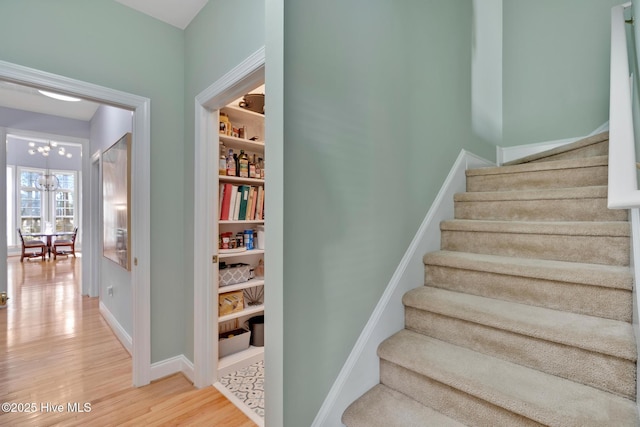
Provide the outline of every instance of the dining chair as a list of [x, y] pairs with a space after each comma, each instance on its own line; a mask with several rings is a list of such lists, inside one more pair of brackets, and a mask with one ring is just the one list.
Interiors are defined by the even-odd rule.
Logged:
[[[24, 258], [32, 258], [41, 257], [44, 262], [45, 256], [47, 251], [47, 247], [46, 243], [40, 240], [35, 239], [29, 240], [25, 240], [23, 236], [20, 228], [17, 229], [21, 241], [22, 247], [21, 257], [20, 262], [23, 262]], [[40, 249], [40, 252], [33, 251], [29, 251], [32, 249]]]
[[[75, 252], [75, 244], [78, 228], [76, 227], [73, 232], [71, 239], [55, 239], [53, 243], [52, 253], [53, 253], [54, 260], [57, 259], [57, 255], [73, 255], [74, 259], [76, 257]], [[68, 249], [62, 249], [66, 247]]]

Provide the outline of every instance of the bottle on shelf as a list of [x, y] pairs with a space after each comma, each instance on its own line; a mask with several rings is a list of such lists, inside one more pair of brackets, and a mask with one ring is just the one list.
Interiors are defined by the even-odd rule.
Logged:
[[252, 178], [257, 178], [256, 173], [256, 156], [254, 153], [252, 158], [249, 162], [249, 177]]
[[241, 150], [239, 157], [238, 155], [239, 161], [239, 176], [243, 178], [249, 178], [249, 162], [248, 155], [243, 151], [245, 150]]
[[[260, 158], [259, 157], [257, 161], [255, 161], [255, 178], [261, 178], [261, 173], [260, 164], [262, 159]], [[254, 158], [255, 160], [255, 156], [254, 154]]]
[[219, 169], [219, 175], [227, 175], [227, 165], [226, 148], [224, 145], [220, 145]]
[[229, 149], [229, 153], [226, 160], [226, 175], [231, 176], [236, 176], [236, 171], [235, 154], [234, 154], [232, 149]]
[[240, 176], [240, 172], [239, 157], [235, 152], [233, 155], [233, 157], [235, 165], [235, 176], [238, 177]]
[[263, 159], [259, 157], [260, 179], [265, 179], [265, 163]]

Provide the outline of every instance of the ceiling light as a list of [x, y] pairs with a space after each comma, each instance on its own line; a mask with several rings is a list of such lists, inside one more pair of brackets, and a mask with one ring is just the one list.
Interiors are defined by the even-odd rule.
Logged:
[[68, 158], [72, 158], [72, 154], [71, 153], [67, 153], [66, 156]]
[[28, 143], [29, 147], [35, 147], [36, 143], [35, 145], [35, 142], [30, 142]]
[[75, 102], [81, 101], [81, 99], [65, 95], [55, 93], [42, 90], [38, 90], [39, 93], [48, 97], [62, 101]]
[[34, 155], [36, 152], [37, 151], [32, 148], [28, 150], [28, 152], [30, 155]]

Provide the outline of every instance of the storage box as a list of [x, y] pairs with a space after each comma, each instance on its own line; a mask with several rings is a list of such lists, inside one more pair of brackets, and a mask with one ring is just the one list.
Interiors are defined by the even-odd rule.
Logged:
[[221, 265], [219, 268], [219, 286], [227, 286], [248, 281], [250, 278], [250, 266], [247, 264], [239, 263], [237, 264]]
[[234, 313], [242, 311], [244, 309], [244, 305], [243, 290], [228, 292], [219, 295], [219, 316], [223, 316]]
[[220, 334], [219, 335], [219, 347], [218, 345], [219, 358], [248, 349], [250, 344], [250, 340], [251, 332], [243, 329], [238, 329]]

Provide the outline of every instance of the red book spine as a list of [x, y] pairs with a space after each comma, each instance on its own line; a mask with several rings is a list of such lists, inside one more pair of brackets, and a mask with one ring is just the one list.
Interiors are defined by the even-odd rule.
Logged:
[[232, 185], [229, 183], [224, 183], [224, 194], [221, 202], [222, 204], [220, 218], [220, 220], [229, 220], [229, 213], [232, 189]]

